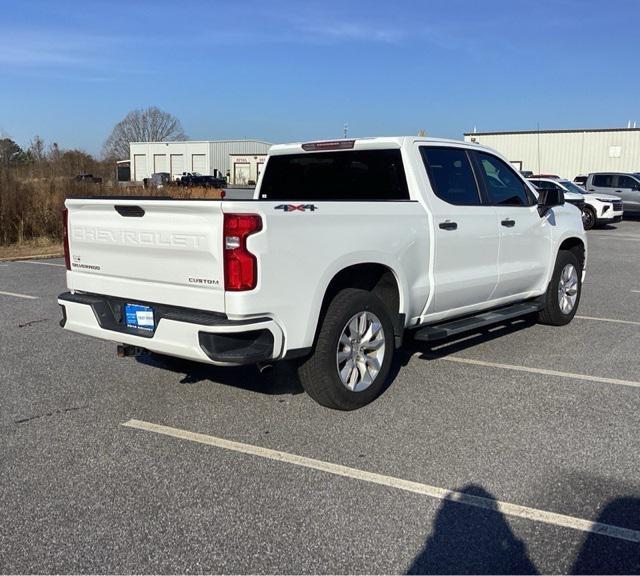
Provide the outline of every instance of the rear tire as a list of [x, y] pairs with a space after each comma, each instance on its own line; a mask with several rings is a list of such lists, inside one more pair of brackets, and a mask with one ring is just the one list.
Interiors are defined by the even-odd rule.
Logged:
[[543, 307], [538, 314], [539, 322], [548, 325], [562, 326], [570, 323], [577, 311], [581, 294], [581, 283], [582, 271], [578, 259], [571, 251], [559, 251], [552, 277], [544, 297]]
[[394, 333], [392, 320], [386, 307], [381, 300], [366, 290], [349, 288], [339, 291], [329, 305], [320, 327], [314, 351], [298, 366], [298, 376], [305, 391], [319, 404], [336, 410], [353, 410], [367, 405], [380, 395], [385, 388], [394, 352]]

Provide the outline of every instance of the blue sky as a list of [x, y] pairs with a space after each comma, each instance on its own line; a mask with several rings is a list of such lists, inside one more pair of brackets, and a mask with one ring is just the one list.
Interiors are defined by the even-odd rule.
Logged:
[[99, 152], [112, 127], [131, 109], [155, 105], [176, 115], [191, 139], [255, 138], [276, 142], [339, 137], [346, 121], [352, 136], [412, 134], [424, 128], [429, 135], [460, 138], [465, 131], [540, 128], [623, 127], [630, 120], [640, 121], [640, 77], [638, 73], [640, 1], [520, 0], [349, 0], [117, 1], [0, 1], [0, 132], [25, 146], [35, 134], [64, 146]]

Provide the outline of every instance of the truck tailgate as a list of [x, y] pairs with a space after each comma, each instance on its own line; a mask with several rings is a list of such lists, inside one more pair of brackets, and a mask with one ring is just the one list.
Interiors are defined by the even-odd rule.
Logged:
[[68, 274], [68, 287], [73, 290], [120, 297], [141, 302], [152, 302], [219, 312], [224, 312], [224, 273], [222, 256], [223, 218], [221, 202], [160, 199], [129, 199], [125, 197], [109, 199], [68, 199], [65, 204], [68, 210], [68, 229], [71, 270]]

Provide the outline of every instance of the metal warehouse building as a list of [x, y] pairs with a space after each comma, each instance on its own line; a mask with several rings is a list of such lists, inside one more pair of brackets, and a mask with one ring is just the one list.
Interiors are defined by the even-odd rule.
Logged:
[[493, 148], [510, 160], [513, 165], [521, 170], [529, 170], [537, 174], [554, 174], [571, 179], [580, 174], [601, 171], [636, 172], [640, 171], [640, 128], [608, 129], [558, 130], [507, 132], [478, 132], [464, 134], [465, 141], [471, 141]]
[[141, 181], [145, 178], [149, 178], [154, 173], [165, 172], [171, 174], [172, 179], [184, 172], [198, 172], [205, 175], [214, 175], [216, 170], [224, 176], [228, 174], [231, 180], [235, 181], [233, 172], [235, 167], [231, 165], [230, 155], [241, 155], [245, 157], [266, 155], [270, 147], [271, 143], [255, 140], [223, 140], [219, 141], [184, 141], [162, 142], [130, 142], [131, 181]]

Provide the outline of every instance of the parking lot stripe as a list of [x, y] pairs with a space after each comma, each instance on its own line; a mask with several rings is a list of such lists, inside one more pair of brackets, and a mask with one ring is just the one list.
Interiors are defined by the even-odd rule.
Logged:
[[29, 295], [22, 294], [3, 291], [0, 291], [0, 295], [4, 295], [14, 297], [26, 299], [38, 299], [37, 297]]
[[632, 293], [640, 293], [640, 290], [631, 290]]
[[636, 241], [640, 241], [640, 237], [634, 236], [617, 235], [601, 234], [590, 234], [589, 237], [590, 239], [594, 238], [605, 239], [627, 240]]
[[263, 447], [232, 441], [217, 437], [153, 423], [132, 419], [121, 424], [126, 427], [155, 433], [249, 455], [312, 469], [331, 474], [381, 485], [438, 499], [502, 513], [509, 516], [606, 536], [633, 542], [640, 543], [640, 531], [551, 512], [543, 510], [453, 491], [447, 489], [345, 466]]
[[632, 325], [636, 325], [640, 326], [640, 321], [633, 321], [607, 318], [576, 315], [575, 318], [579, 319], [588, 320], [592, 320], [606, 322], [625, 324]]
[[32, 264], [49, 266], [58, 267], [65, 267], [65, 264], [47, 262], [43, 262], [28, 260], [18, 260], [20, 261], [16, 261], [16, 263], [27, 264]]
[[555, 376], [579, 380], [583, 380], [601, 383], [610, 384], [621, 385], [640, 388], [640, 382], [581, 374], [541, 368], [535, 368], [523, 366], [491, 362], [454, 356], [446, 356], [439, 359], [451, 362], [510, 370], [539, 374]]

